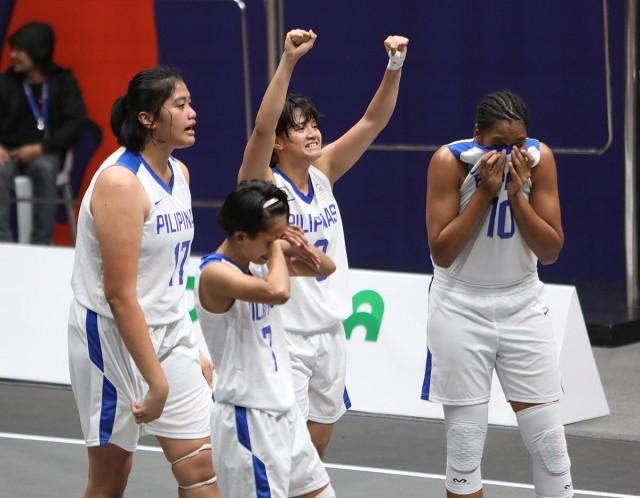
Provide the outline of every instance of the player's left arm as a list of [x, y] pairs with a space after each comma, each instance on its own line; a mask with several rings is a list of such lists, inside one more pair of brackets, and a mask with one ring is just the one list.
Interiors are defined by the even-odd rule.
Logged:
[[[396, 105], [402, 71], [401, 66], [395, 69], [387, 68], [378, 88], [365, 113], [359, 121], [340, 138], [323, 148], [322, 155], [316, 162], [315, 166], [322, 170], [333, 184], [353, 166], [388, 123], [392, 115]], [[384, 43], [385, 48], [392, 61], [395, 59], [403, 62], [406, 57], [409, 40], [402, 36], [388, 36]]]
[[[508, 184], [510, 206], [520, 231], [527, 245], [536, 255], [542, 264], [550, 264], [556, 261], [564, 243], [557, 179], [557, 169], [554, 156], [549, 147], [540, 142], [540, 161], [538, 165], [532, 168], [526, 164], [533, 160], [525, 150], [521, 151], [514, 147], [510, 169], [510, 180]], [[532, 184], [528, 202], [522, 191], [521, 187], [530, 176]]]

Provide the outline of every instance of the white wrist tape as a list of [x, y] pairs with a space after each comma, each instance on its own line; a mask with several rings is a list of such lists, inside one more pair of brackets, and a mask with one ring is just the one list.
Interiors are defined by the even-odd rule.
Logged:
[[391, 49], [388, 53], [389, 59], [388, 66], [387, 64], [387, 69], [392, 71], [399, 70], [403, 65], [405, 58], [405, 52], [403, 52], [396, 50], [395, 54], [392, 54]]

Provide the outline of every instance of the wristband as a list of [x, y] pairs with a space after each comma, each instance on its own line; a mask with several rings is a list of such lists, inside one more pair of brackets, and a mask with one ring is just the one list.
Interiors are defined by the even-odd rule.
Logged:
[[387, 69], [392, 71], [399, 70], [403, 65], [405, 58], [405, 53], [398, 50], [396, 50], [395, 54], [392, 54], [391, 49], [388, 53], [389, 59], [388, 66], [387, 64]]

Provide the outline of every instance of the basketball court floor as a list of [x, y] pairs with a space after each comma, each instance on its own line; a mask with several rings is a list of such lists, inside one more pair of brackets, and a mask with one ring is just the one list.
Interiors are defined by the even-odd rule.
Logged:
[[[0, 498], [61, 498], [82, 496], [87, 472], [87, 462], [73, 396], [68, 386], [45, 385], [3, 380], [0, 386]], [[327, 467], [339, 498], [431, 498], [444, 497], [443, 477], [445, 457], [444, 428], [440, 420], [376, 416], [351, 411], [339, 422], [327, 454]], [[612, 411], [611, 416], [567, 426], [568, 440], [576, 498], [599, 497], [640, 498], [640, 447], [639, 414], [640, 344], [616, 348], [593, 348]], [[531, 498], [535, 496], [532, 488], [528, 456], [516, 429], [493, 426], [488, 433], [483, 469], [486, 498]], [[176, 492], [169, 466], [153, 439], [144, 438], [134, 458], [134, 467], [126, 493], [126, 497], [176, 497]]]

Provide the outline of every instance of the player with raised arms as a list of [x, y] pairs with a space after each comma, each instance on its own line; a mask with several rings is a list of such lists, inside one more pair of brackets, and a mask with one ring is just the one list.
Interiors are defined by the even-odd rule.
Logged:
[[286, 94], [295, 65], [313, 46], [318, 36], [312, 31], [294, 30], [287, 34], [280, 62], [264, 96], [256, 118], [255, 127], [246, 147], [238, 176], [238, 180], [259, 179], [273, 182], [287, 192], [290, 210], [289, 224], [301, 227], [310, 243], [325, 252], [336, 264], [336, 272], [329, 277], [303, 277], [292, 280], [291, 300], [281, 308], [290, 350], [297, 401], [308, 424], [312, 439], [322, 458], [335, 424], [350, 405], [345, 385], [346, 367], [346, 339], [342, 322], [351, 312], [352, 299], [348, 281], [348, 264], [341, 215], [332, 187], [357, 161], [387, 124], [394, 110], [398, 93], [402, 68], [407, 52], [408, 40], [401, 36], [390, 36], [383, 43], [389, 58], [387, 68], [380, 84], [364, 115], [345, 133], [332, 143], [322, 147], [322, 136], [318, 127], [318, 109], [308, 97]]

